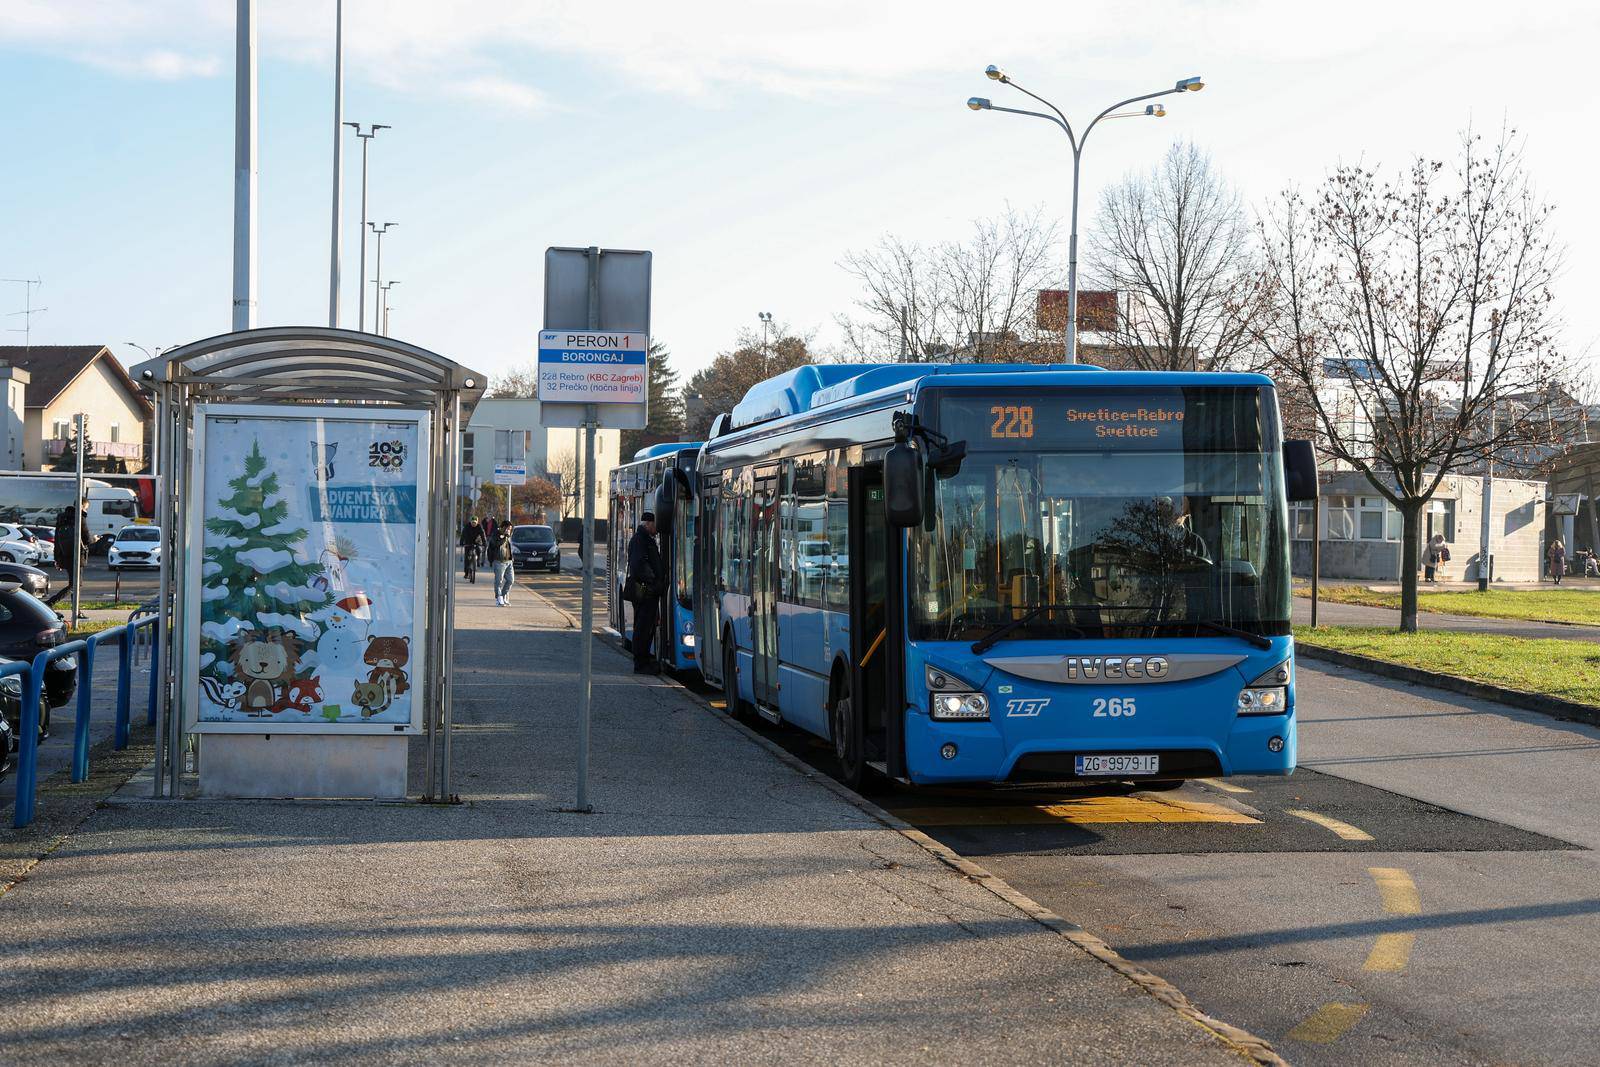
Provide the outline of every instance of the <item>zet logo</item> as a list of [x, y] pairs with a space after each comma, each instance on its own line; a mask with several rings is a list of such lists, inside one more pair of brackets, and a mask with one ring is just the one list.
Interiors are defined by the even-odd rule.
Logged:
[[1006, 702], [1006, 713], [1008, 717], [1036, 717], [1051, 704], [1050, 698], [1016, 698]]

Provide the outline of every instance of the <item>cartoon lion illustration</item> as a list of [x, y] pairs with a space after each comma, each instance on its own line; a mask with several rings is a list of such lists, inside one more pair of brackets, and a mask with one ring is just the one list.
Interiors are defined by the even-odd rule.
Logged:
[[271, 629], [263, 633], [251, 630], [241, 631], [232, 642], [231, 659], [238, 679], [246, 684], [242, 706], [249, 715], [268, 715], [279, 698], [281, 685], [285, 687], [293, 681], [300, 651], [298, 639], [292, 634], [279, 629]]

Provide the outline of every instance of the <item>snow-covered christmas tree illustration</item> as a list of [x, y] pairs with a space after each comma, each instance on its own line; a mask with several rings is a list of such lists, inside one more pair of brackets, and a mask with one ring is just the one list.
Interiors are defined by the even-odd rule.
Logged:
[[[201, 673], [215, 680], [221, 693], [245, 680], [238, 677], [234, 657], [239, 636], [295, 638], [295, 648], [314, 646], [321, 628], [307, 617], [325, 607], [331, 599], [321, 565], [301, 558], [298, 551], [308, 531], [287, 519], [289, 506], [280, 493], [277, 474], [269, 469], [257, 438], [244, 461], [243, 473], [228, 481], [229, 493], [209, 510], [201, 576], [202, 626]], [[282, 691], [314, 674], [314, 664], [290, 649], [278, 686]]]

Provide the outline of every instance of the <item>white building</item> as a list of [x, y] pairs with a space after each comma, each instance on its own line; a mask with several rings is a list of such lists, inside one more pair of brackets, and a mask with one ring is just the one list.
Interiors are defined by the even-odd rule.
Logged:
[[[574, 479], [581, 476], [580, 462], [583, 454], [583, 430], [546, 428], [540, 424], [540, 402], [530, 398], [485, 398], [480, 400], [463, 434], [461, 483], [468, 486], [492, 484], [496, 463], [525, 456], [529, 477], [542, 477], [556, 484], [563, 494], [562, 514], [578, 514], [579, 506], [572, 503]], [[606, 489], [611, 469], [619, 463], [620, 430], [603, 428], [596, 435], [596, 518], [607, 519], [608, 494]]]

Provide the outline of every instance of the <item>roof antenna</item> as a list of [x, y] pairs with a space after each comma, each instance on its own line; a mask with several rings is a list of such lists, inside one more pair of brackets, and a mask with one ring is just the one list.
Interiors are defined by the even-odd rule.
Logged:
[[24, 362], [29, 359], [31, 351], [31, 324], [32, 316], [47, 311], [44, 307], [34, 308], [31, 303], [33, 288], [42, 284], [42, 280], [36, 277], [31, 279], [25, 278], [5, 278], [0, 281], [23, 284], [25, 289], [25, 307], [23, 311], [9, 313], [8, 317], [24, 316], [24, 328], [9, 328], [8, 332], [21, 332], [25, 333]]

